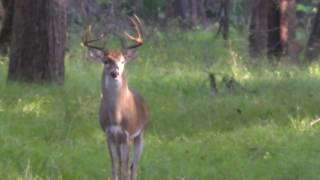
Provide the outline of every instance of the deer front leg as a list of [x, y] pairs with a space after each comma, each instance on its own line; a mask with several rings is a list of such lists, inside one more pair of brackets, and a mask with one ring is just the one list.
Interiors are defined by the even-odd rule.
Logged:
[[144, 141], [143, 132], [141, 132], [138, 136], [134, 138], [134, 155], [132, 164], [130, 168], [131, 170], [131, 180], [136, 180], [137, 176], [138, 163], [141, 157], [143, 150], [144, 145]]
[[110, 157], [111, 158], [112, 170], [112, 180], [119, 180], [120, 164], [120, 160], [118, 148], [117, 144], [109, 137], [111, 136], [107, 136], [108, 145]]
[[121, 176], [121, 180], [129, 180], [129, 170], [128, 166], [129, 162], [129, 155], [130, 149], [129, 145], [130, 147], [129, 140], [129, 135], [127, 135], [127, 139], [126, 143], [122, 143], [120, 146], [120, 162], [121, 170], [120, 168], [121, 174], [120, 172]]
[[129, 133], [122, 128], [122, 127], [118, 125], [115, 125], [108, 127], [107, 131], [108, 141], [111, 159], [112, 161], [112, 179], [115, 180], [129, 180], [129, 171], [128, 167], [129, 157]]

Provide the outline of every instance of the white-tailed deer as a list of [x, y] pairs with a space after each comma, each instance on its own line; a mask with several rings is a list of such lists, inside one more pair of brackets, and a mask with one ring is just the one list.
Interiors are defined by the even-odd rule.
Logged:
[[[131, 40], [135, 42], [135, 44], [117, 51], [111, 52], [104, 48], [92, 44], [100, 39], [91, 40], [89, 37], [91, 27], [87, 28], [83, 44], [89, 49], [92, 56], [101, 60], [104, 65], [102, 77], [102, 96], [100, 108], [100, 123], [103, 130], [106, 134], [109, 151], [112, 165], [112, 179], [115, 180], [122, 179], [120, 180], [136, 179], [137, 175], [138, 162], [141, 156], [144, 144], [144, 139], [143, 135], [148, 119], [148, 109], [141, 96], [136, 92], [128, 87], [124, 71], [125, 64], [133, 59], [137, 56], [138, 48], [144, 43], [141, 31], [141, 22], [137, 16], [130, 17], [130, 19], [135, 31], [136, 31], [137, 35], [136, 37], [132, 36], [127, 33], [124, 34]], [[129, 162], [130, 147], [132, 140], [134, 145], [134, 151], [130, 171], [128, 166]]]

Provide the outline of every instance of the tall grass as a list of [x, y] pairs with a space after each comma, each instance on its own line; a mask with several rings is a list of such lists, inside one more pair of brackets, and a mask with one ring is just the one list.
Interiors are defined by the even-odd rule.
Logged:
[[[151, 121], [146, 134], [146, 145], [139, 171], [140, 179], [168, 180], [183, 179], [195, 180], [228, 179], [319, 179], [320, 156], [319, 125], [310, 126], [310, 122], [319, 116], [320, 65], [316, 63], [307, 67], [298, 67], [287, 64], [270, 65], [263, 59], [252, 60], [248, 58], [244, 39], [237, 34], [229, 44], [219, 40], [215, 41], [209, 32], [198, 31], [187, 33], [179, 33], [168, 35], [158, 32], [141, 49], [139, 58], [128, 66], [129, 83], [144, 96], [151, 110]], [[64, 86], [50, 85], [43, 86], [6, 81], [7, 63], [0, 63], [0, 179], [71, 179], [111, 179], [111, 169], [104, 135], [99, 126], [98, 119], [98, 112], [100, 96], [100, 80], [102, 65], [96, 62], [86, 61], [82, 58], [84, 49], [76, 44], [68, 54], [66, 65], [66, 82]], [[212, 97], [207, 72], [216, 73], [219, 93]], [[243, 87], [230, 90], [225, 87], [222, 79], [226, 76], [233, 77]]]

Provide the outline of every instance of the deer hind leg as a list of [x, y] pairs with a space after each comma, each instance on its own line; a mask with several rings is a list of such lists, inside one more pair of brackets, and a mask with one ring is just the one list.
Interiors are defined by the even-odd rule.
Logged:
[[137, 177], [138, 163], [141, 157], [143, 150], [144, 145], [144, 141], [143, 132], [141, 132], [138, 136], [134, 138], [134, 155], [132, 163], [130, 168], [131, 170], [131, 180], [136, 180]]

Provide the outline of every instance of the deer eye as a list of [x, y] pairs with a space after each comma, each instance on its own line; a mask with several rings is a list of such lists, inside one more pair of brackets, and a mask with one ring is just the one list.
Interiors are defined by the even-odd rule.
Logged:
[[103, 62], [105, 65], [109, 65], [110, 64], [110, 60], [108, 59]]

